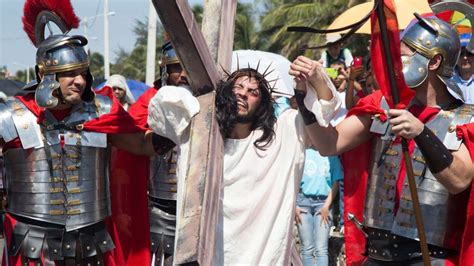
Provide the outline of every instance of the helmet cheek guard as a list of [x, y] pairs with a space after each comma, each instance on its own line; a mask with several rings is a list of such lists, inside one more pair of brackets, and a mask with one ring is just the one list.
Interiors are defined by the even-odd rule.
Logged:
[[52, 108], [58, 105], [59, 101], [57, 97], [53, 96], [53, 91], [60, 89], [60, 85], [56, 78], [56, 73], [50, 74], [45, 74], [40, 82], [37, 87], [35, 94], [35, 100], [38, 106], [45, 108]]
[[403, 71], [402, 71], [404, 76], [405, 82], [408, 87], [413, 88], [417, 87], [423, 83], [427, 79], [428, 71], [427, 71], [430, 60], [417, 53], [412, 56], [402, 56]]

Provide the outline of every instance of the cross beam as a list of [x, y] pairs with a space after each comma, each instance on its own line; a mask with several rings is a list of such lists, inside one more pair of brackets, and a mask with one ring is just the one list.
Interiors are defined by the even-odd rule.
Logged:
[[[195, 95], [199, 95], [200, 111], [193, 119], [191, 123], [189, 157], [189, 165], [185, 172], [184, 195], [177, 195], [182, 199], [182, 203], [178, 210], [175, 254], [174, 263], [178, 264], [191, 263], [198, 263], [202, 265], [213, 265], [218, 217], [220, 206], [220, 191], [223, 172], [223, 142], [215, 116], [214, 91], [220, 76], [218, 69], [210, 54], [209, 49], [190, 8], [187, 0], [152, 0], [155, 8], [165, 29], [169, 36], [183, 67], [187, 72], [189, 81]], [[230, 69], [234, 22], [237, 0], [221, 0], [221, 14], [213, 14], [219, 17], [220, 30], [218, 32], [218, 61], [225, 69]]]
[[160, 18], [162, 24], [169, 36], [179, 58], [184, 68], [188, 74], [190, 85], [197, 94], [203, 94], [211, 91], [216, 87], [216, 83], [220, 78], [218, 70], [215, 63], [212, 59], [210, 52], [199, 26], [195, 19], [187, 0], [178, 0], [174, 1], [166, 0], [153, 0], [154, 5]]

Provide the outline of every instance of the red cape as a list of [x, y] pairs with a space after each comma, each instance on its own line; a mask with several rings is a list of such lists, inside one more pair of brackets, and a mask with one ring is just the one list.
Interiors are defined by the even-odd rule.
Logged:
[[[147, 188], [147, 176], [143, 172], [144, 169], [148, 169], [141, 160], [137, 160], [131, 164], [127, 164], [130, 162], [122, 162], [123, 166], [133, 166], [133, 175], [126, 175], [122, 174], [120, 168], [114, 166], [114, 155], [112, 155], [112, 162], [110, 180], [110, 184], [112, 216], [106, 219], [106, 223], [110, 234], [114, 241], [116, 248], [110, 252], [104, 254], [105, 265], [150, 265], [149, 246], [150, 246], [148, 217], [147, 200], [146, 194]], [[111, 89], [107, 87], [99, 93], [112, 99], [112, 107], [110, 112], [90, 121], [84, 122], [84, 130], [110, 134], [121, 134], [142, 132], [144, 129], [136, 124], [135, 120], [127, 113], [113, 95]], [[16, 97], [40, 120], [44, 114], [44, 109], [37, 106], [33, 94]], [[16, 221], [12, 217], [7, 215], [4, 225], [5, 234], [8, 242]], [[10, 265], [21, 266], [21, 260], [17, 257], [10, 257]]]
[[[122, 248], [124, 257], [119, 259], [123, 262], [118, 265], [150, 265], [150, 227], [149, 222], [148, 199], [147, 195], [150, 161], [148, 156], [139, 156], [120, 149], [114, 149], [112, 155], [112, 175], [115, 179], [114, 183], [111, 182], [111, 188], [122, 200], [117, 199], [115, 205], [112, 210], [112, 221], [119, 221], [118, 226], [121, 233], [116, 236], [121, 244], [126, 243]], [[146, 91], [128, 110], [128, 114], [133, 117], [139, 127], [145, 130], [149, 128], [147, 124], [148, 110], [148, 104], [150, 100], [156, 93], [157, 89], [151, 88]]]
[[[463, 235], [463, 239], [461, 248], [460, 255], [459, 265], [474, 265], [474, 189], [471, 183], [471, 187], [469, 189], [470, 193], [467, 210], [466, 222]], [[463, 139], [464, 143], [468, 149], [470, 154], [471, 159], [474, 163], [474, 123], [469, 124], [460, 126], [457, 127], [457, 131], [458, 137]]]
[[134, 117], [138, 124], [143, 127], [149, 128], [148, 123], [147, 125], [148, 110], [148, 106], [151, 99], [157, 93], [158, 89], [159, 88], [151, 87], [142, 94], [137, 100], [134, 104], [132, 104], [128, 111], [130, 115]]
[[[346, 248], [347, 265], [361, 265], [365, 258], [365, 239], [360, 230], [355, 227], [353, 223], [347, 220], [347, 214], [350, 213], [354, 214], [358, 220], [363, 221], [364, 208], [368, 178], [368, 173], [372, 149], [372, 139], [341, 155], [344, 172], [344, 228]], [[472, 190], [468, 202], [466, 225], [463, 234], [460, 256], [447, 262], [447, 265], [474, 265], [474, 190]], [[350, 110], [347, 116], [356, 115], [368, 115], [379, 114], [383, 111], [379, 107], [382, 96], [381, 90], [376, 92], [360, 100], [356, 107]], [[458, 135], [462, 137], [471, 154], [471, 158], [474, 158], [474, 123], [467, 126], [458, 127]], [[425, 123], [435, 116], [438, 112], [433, 108], [428, 108], [414, 108], [409, 110], [417, 117]], [[399, 176], [405, 176], [405, 167], [402, 159], [397, 185], [400, 189], [403, 179]], [[409, 145], [410, 152], [413, 150], [414, 142], [410, 140]], [[466, 218], [461, 215], [460, 219]]]

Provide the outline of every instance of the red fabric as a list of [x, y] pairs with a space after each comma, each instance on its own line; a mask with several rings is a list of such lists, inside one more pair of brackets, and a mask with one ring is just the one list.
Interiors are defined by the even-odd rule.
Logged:
[[[120, 239], [119, 243], [130, 243], [133, 249], [126, 247], [118, 247], [118, 249], [123, 249], [124, 261], [118, 265], [150, 265], [150, 241], [148, 207], [144, 204], [137, 205], [137, 202], [148, 202], [147, 193], [150, 161], [148, 156], [138, 156], [119, 149], [114, 149], [112, 155], [112, 176], [114, 176], [114, 182], [111, 182], [111, 190], [115, 192], [118, 197], [130, 200], [117, 200], [118, 204], [113, 204], [112, 215], [112, 221], [118, 221], [119, 229], [122, 233], [116, 237]], [[150, 99], [156, 94], [157, 90], [151, 87], [133, 104], [129, 108], [128, 112], [135, 120], [140, 127], [144, 129], [147, 128], [148, 106]], [[136, 187], [132, 191], [128, 187]]]
[[[355, 148], [342, 154], [341, 159], [344, 171], [344, 191], [343, 195], [344, 205], [344, 231], [345, 239], [346, 261], [346, 265], [361, 265], [365, 257], [365, 237], [355, 225], [347, 220], [348, 213], [352, 213], [359, 221], [363, 221], [363, 214], [368, 178], [368, 172], [371, 154], [372, 139]], [[357, 116], [380, 114], [386, 119], [384, 112], [379, 106], [383, 95], [380, 90], [365, 97], [361, 98], [355, 107], [348, 112], [347, 117], [354, 115], [359, 115]]]
[[[467, 208], [466, 223], [464, 228], [464, 232], [462, 238], [462, 244], [459, 259], [459, 265], [474, 265], [474, 189], [472, 184], [469, 191], [469, 199]], [[474, 163], [474, 122], [466, 125], [460, 126], [457, 127], [457, 131], [458, 137], [463, 139], [464, 143], [468, 149], [470, 154], [471, 159]]]
[[132, 117], [134, 117], [138, 124], [147, 128], [149, 128], [147, 124], [148, 110], [148, 106], [151, 99], [157, 93], [158, 89], [159, 88], [152, 87], [147, 90], [139, 97], [135, 103], [131, 105], [128, 111]]
[[348, 111], [347, 116], [356, 115], [378, 115], [382, 121], [386, 121], [387, 117], [383, 109], [380, 108], [380, 103], [382, 96], [383, 98], [382, 91], [380, 90], [376, 90], [378, 91], [375, 91], [371, 94], [365, 97], [362, 97], [357, 104], [357, 105]]
[[[115, 249], [104, 254], [105, 265], [150, 265], [150, 248], [147, 191], [148, 165], [148, 157], [132, 155], [116, 149], [112, 153], [110, 184], [112, 216], [106, 219], [107, 228], [115, 244]], [[144, 132], [144, 128], [137, 125], [134, 119], [127, 113], [113, 96], [110, 88], [106, 88], [99, 93], [112, 99], [112, 107], [109, 113], [84, 123], [84, 130], [110, 134], [122, 134]], [[34, 93], [17, 97], [40, 120], [45, 110], [37, 106], [34, 100]], [[15, 221], [12, 217], [8, 215], [4, 225], [5, 234], [9, 240]], [[21, 261], [16, 257], [10, 257], [10, 265], [21, 266]]]
[[[88, 131], [112, 134], [121, 134], [141, 132], [144, 128], [137, 126], [136, 122], [123, 108], [113, 95], [113, 93], [110, 87], [107, 87], [99, 93], [112, 99], [112, 106], [110, 112], [99, 117], [88, 121], [84, 123], [84, 130]], [[21, 96], [16, 96], [34, 115], [38, 117], [38, 121], [44, 120], [44, 108], [39, 107], [36, 103], [34, 97], [34, 93]]]
[[[389, 54], [392, 54], [392, 60], [398, 91], [400, 102], [406, 106], [414, 95], [414, 92], [407, 87], [403, 78], [400, 47], [400, 36], [396, 14], [395, 6], [393, 0], [384, 0], [384, 10], [390, 46]], [[371, 16], [371, 54], [373, 70], [377, 81], [390, 107], [394, 107], [392, 94], [390, 90], [389, 74], [386, 64], [386, 60], [382, 43], [382, 38], [379, 25], [379, 21], [377, 16], [377, 12], [373, 12]]]
[[111, 176], [110, 185], [112, 204], [112, 218], [107, 220], [107, 225], [116, 245], [115, 254], [115, 261], [117, 265], [150, 265], [150, 236], [149, 232], [150, 228], [148, 216], [148, 201], [147, 194], [149, 170], [149, 157], [135, 155], [123, 150], [113, 148], [111, 160]]

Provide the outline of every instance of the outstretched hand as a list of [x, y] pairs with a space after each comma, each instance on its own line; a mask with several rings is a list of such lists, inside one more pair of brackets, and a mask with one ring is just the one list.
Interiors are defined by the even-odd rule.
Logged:
[[389, 117], [389, 122], [392, 126], [392, 131], [397, 135], [403, 137], [407, 139], [412, 139], [419, 135], [423, 130], [424, 124], [413, 115], [409, 111], [401, 109], [390, 109], [387, 113]]

